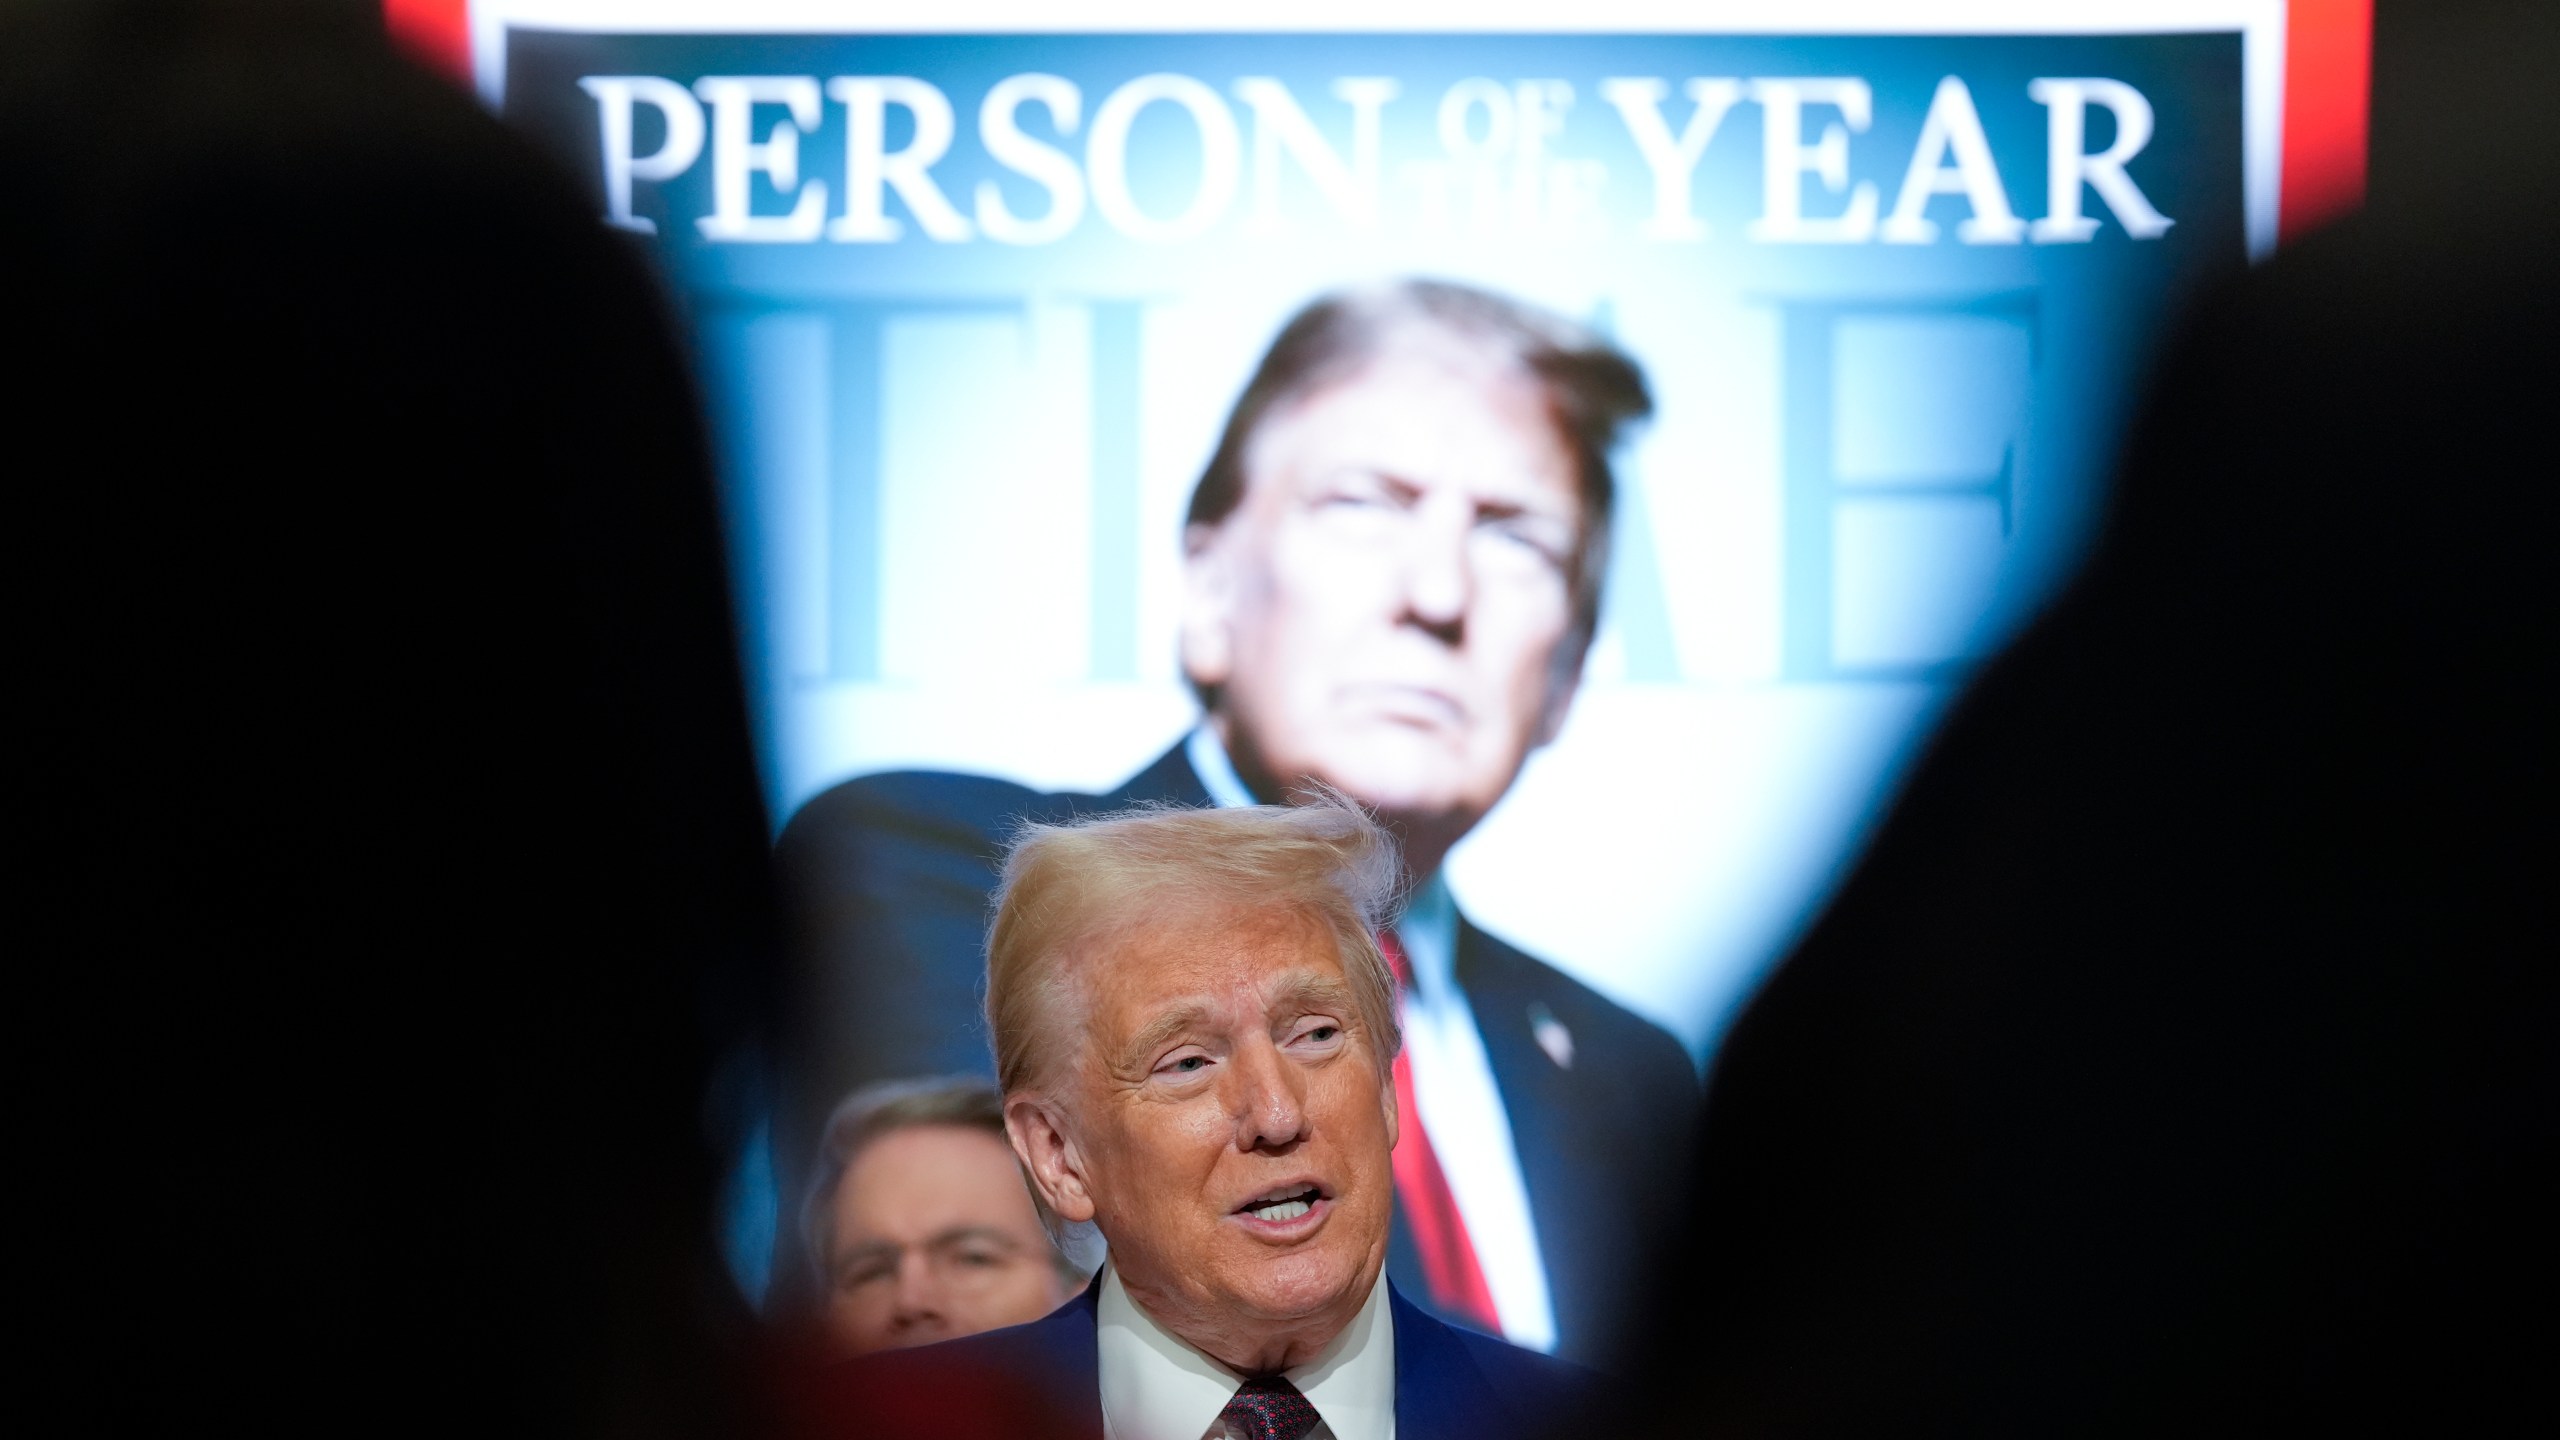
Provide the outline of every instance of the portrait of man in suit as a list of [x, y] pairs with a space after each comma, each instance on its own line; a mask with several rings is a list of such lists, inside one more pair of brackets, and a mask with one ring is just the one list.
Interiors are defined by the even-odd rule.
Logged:
[[1652, 404], [1639, 366], [1587, 327], [1481, 288], [1410, 279], [1322, 296], [1285, 324], [1236, 403], [1187, 508], [1179, 655], [1203, 716], [1196, 729], [1108, 795], [1044, 794], [992, 778], [913, 772], [860, 777], [816, 796], [787, 826], [779, 853], [797, 917], [806, 995], [796, 1067], [821, 1095], [882, 1078], [986, 1067], [986, 1036], [976, 1023], [981, 928], [1004, 844], [1017, 827], [1148, 802], [1196, 807], [1291, 803], [1329, 787], [1372, 811], [1400, 845], [1407, 904], [1380, 942], [1398, 981], [1405, 1045], [1391, 1075], [1407, 1114], [1388, 1271], [1443, 1317], [1540, 1349], [1596, 1361], [1612, 1352], [1697, 1095], [1694, 1067], [1669, 1033], [1466, 920], [1441, 874], [1442, 863], [1564, 724], [1599, 617], [1616, 489], [1611, 452]]
[[1443, 1323], [1405, 1302], [1385, 1276], [1400, 1121], [1395, 982], [1378, 940], [1404, 885], [1392, 838], [1353, 806], [1319, 796], [1301, 806], [1137, 810], [1029, 830], [1007, 859], [987, 953], [987, 1007], [1011, 1147], [1051, 1223], [1097, 1227], [1110, 1256], [1088, 1292], [1037, 1321], [866, 1363], [885, 1390], [951, 1387], [949, 1403], [908, 1407], [962, 1430], [989, 1386], [1031, 1391], [1028, 1426], [1042, 1433], [1144, 1440], [1369, 1440], [1532, 1435], [1592, 1402], [1594, 1372]]

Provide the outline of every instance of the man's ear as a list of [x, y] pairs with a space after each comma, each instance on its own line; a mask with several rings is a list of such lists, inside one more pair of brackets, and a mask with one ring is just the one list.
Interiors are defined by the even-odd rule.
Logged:
[[1400, 1139], [1401, 1115], [1397, 1089], [1392, 1079], [1391, 1064], [1381, 1072], [1381, 1089], [1387, 1139], [1391, 1151]]
[[1080, 1148], [1061, 1125], [1053, 1102], [1042, 1096], [1026, 1093], [1008, 1097], [1005, 1107], [1006, 1129], [1013, 1148], [1036, 1190], [1051, 1210], [1066, 1222], [1091, 1222], [1096, 1212]]
[[1185, 584], [1179, 638], [1180, 660], [1185, 676], [1197, 687], [1210, 690], [1227, 682], [1233, 663], [1232, 615], [1234, 588], [1230, 547], [1222, 543], [1223, 527], [1204, 524], [1188, 525], [1184, 539]]

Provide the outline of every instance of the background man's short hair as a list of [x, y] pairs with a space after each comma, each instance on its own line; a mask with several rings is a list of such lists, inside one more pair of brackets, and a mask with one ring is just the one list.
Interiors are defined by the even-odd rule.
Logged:
[[1394, 920], [1403, 878], [1393, 839], [1360, 808], [1335, 793], [1322, 790], [1300, 805], [1201, 809], [1149, 806], [1022, 830], [1007, 859], [996, 896], [988, 947], [987, 1013], [1000, 1085], [1007, 1096], [1040, 1085], [1056, 1062], [1055, 1043], [1066, 1026], [1064, 989], [1078, 960], [1174, 903], [1225, 904], [1248, 910], [1293, 909], [1319, 922], [1336, 940], [1345, 972], [1382, 1067], [1400, 1048], [1392, 977], [1377, 946], [1377, 933]]
[[1540, 385], [1552, 422], [1575, 464], [1582, 532], [1570, 575], [1575, 626], [1565, 652], [1576, 668], [1597, 627], [1607, 567], [1616, 488], [1611, 457], [1629, 425], [1652, 414], [1653, 403], [1641, 366], [1594, 331], [1550, 312], [1492, 292], [1444, 281], [1411, 279], [1326, 294], [1299, 311], [1277, 336], [1230, 415], [1219, 445], [1193, 489], [1186, 523], [1215, 527], [1243, 501], [1251, 441], [1270, 414], [1382, 353], [1398, 334], [1418, 325], [1436, 328], [1508, 361]]
[[[821, 1295], [830, 1287], [832, 1208], [837, 1189], [860, 1151], [887, 1134], [912, 1127], [946, 1126], [985, 1131], [1010, 1150], [1000, 1092], [982, 1077], [964, 1075], [881, 1082], [856, 1090], [836, 1106], [824, 1128], [812, 1180], [800, 1214], [805, 1252], [819, 1273]], [[1061, 1250], [1052, 1257], [1070, 1289], [1083, 1284], [1089, 1272]], [[1048, 1218], [1034, 1190], [1031, 1195], [1045, 1222]]]

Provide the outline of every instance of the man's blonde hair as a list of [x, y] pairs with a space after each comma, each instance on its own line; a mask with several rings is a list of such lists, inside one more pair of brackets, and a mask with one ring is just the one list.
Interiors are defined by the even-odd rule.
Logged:
[[1357, 805], [1327, 791], [1300, 805], [1205, 809], [1147, 806], [1055, 825], [1027, 825], [1011, 847], [996, 894], [988, 944], [987, 1015], [1000, 1087], [1008, 1097], [1042, 1082], [1058, 1059], [1058, 1042], [1066, 1038], [1065, 988], [1099, 950], [1165, 912], [1207, 905], [1253, 912], [1292, 911], [1316, 921], [1336, 939], [1344, 972], [1383, 1071], [1399, 1049], [1394, 982], [1376, 941], [1401, 899], [1402, 874], [1394, 840]]

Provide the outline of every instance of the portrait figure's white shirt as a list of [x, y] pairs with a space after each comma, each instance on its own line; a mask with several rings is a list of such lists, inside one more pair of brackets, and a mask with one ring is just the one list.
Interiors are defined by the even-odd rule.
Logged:
[[[1233, 1440], [1219, 1416], [1243, 1379], [1165, 1330], [1132, 1300], [1112, 1267], [1099, 1278], [1097, 1346], [1100, 1394], [1106, 1440]], [[1307, 1440], [1394, 1440], [1394, 1335], [1383, 1274], [1351, 1323], [1309, 1363], [1283, 1372], [1317, 1410], [1320, 1421]]]

